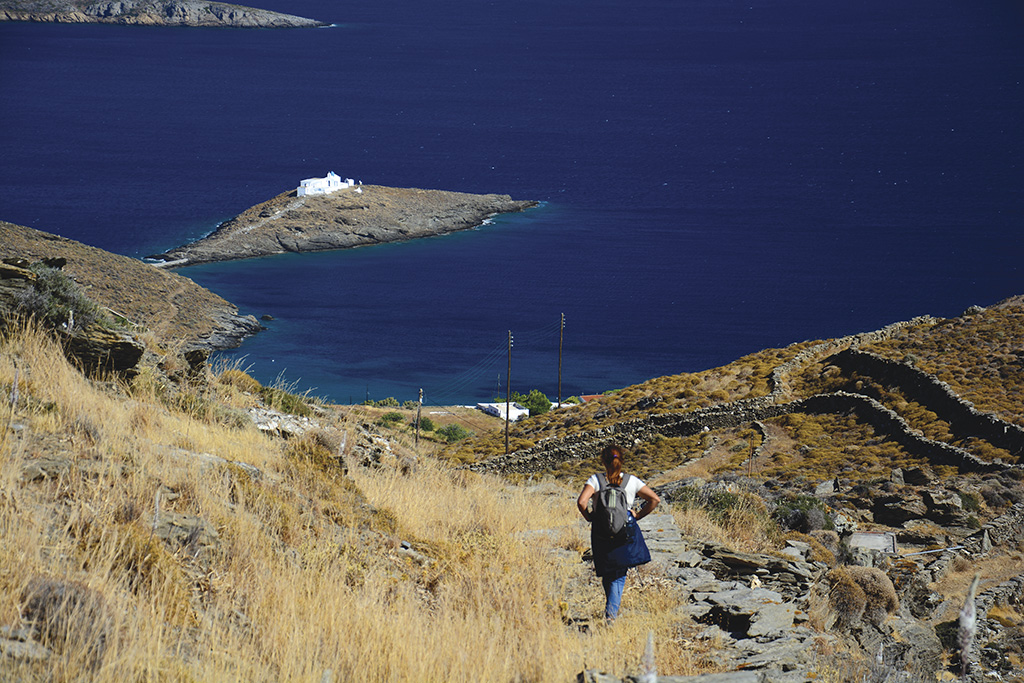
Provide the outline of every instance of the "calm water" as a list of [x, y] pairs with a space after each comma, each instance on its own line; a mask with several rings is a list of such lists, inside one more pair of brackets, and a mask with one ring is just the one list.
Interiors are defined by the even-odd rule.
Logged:
[[1019, 2], [862, 2], [850, 7], [806, 1], [746, 3], [666, 0], [462, 1], [280, 2], [263, 6], [337, 23], [333, 29], [254, 31], [0, 24], [0, 217], [138, 258], [200, 236], [241, 210], [329, 169], [371, 184], [501, 193], [545, 202], [540, 208], [453, 236], [344, 252], [284, 256], [180, 270], [252, 314], [275, 316], [267, 331], [230, 353], [265, 383], [277, 378], [339, 401], [392, 396], [408, 401], [423, 387], [428, 403], [474, 402], [505, 388], [507, 331], [514, 335], [512, 389], [557, 392], [559, 315], [566, 314], [562, 395], [597, 392], [656, 376], [711, 367], [765, 347], [862, 331], [920, 314], [951, 315], [1022, 292], [1024, 11]]

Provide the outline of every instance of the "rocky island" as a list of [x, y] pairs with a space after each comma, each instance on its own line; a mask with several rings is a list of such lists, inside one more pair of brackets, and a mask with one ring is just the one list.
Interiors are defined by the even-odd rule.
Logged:
[[66, 23], [107, 23], [131, 25], [255, 28], [296, 28], [325, 26], [327, 24], [312, 19], [228, 3], [189, 0], [0, 0], [0, 21], [24, 21]]
[[299, 196], [297, 190], [291, 190], [250, 208], [219, 226], [211, 235], [190, 244], [150, 257], [168, 267], [250, 258], [288, 252], [307, 252], [349, 248], [433, 236], [476, 227], [495, 214], [523, 211], [537, 205], [536, 201], [514, 200], [507, 195], [489, 194], [481, 195], [434, 190], [396, 188], [372, 185], [360, 185], [332, 193]]

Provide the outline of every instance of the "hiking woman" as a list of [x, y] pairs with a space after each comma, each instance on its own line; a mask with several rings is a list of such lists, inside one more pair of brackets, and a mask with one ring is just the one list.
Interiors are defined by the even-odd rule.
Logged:
[[[610, 622], [617, 617], [628, 569], [649, 562], [651, 558], [639, 527], [636, 522], [651, 513], [660, 502], [660, 497], [639, 478], [622, 472], [624, 456], [623, 450], [615, 445], [610, 445], [601, 451], [601, 460], [606, 472], [602, 474], [594, 474], [587, 481], [577, 501], [579, 511], [591, 525], [592, 551], [596, 574], [601, 577], [606, 597], [605, 619]], [[607, 531], [598, 528], [599, 521], [590, 506], [592, 500], [597, 508], [600, 496], [594, 497], [599, 491], [619, 486], [625, 495], [628, 513], [625, 530], [614, 536], [610, 536]], [[646, 502], [634, 516], [631, 510], [637, 495]]]

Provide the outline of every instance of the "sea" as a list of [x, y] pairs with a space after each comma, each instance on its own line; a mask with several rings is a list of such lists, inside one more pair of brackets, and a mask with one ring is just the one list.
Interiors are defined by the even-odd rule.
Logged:
[[665, 375], [708, 369], [768, 347], [862, 332], [924, 314], [947, 317], [1024, 292], [1024, 5], [1018, 0], [870, 0], [836, 3], [813, 0], [434, 0], [267, 0], [258, 6], [330, 22], [324, 29], [266, 30], [0, 23], [0, 218], [139, 259], [203, 236], [248, 207], [331, 170], [367, 184], [503, 194], [539, 201], [539, 207], [448, 236], [345, 251], [284, 255], [177, 270], [266, 322], [264, 331], [213, 361], [246, 370], [260, 381], [341, 403], [393, 398], [435, 405], [468, 404], [538, 388], [552, 399], [608, 391]]

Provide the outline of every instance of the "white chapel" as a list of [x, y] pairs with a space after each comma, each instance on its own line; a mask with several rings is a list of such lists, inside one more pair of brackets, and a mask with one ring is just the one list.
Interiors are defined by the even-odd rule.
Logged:
[[320, 178], [312, 178], [301, 180], [297, 192], [297, 196], [301, 196], [325, 194], [329, 194], [336, 191], [355, 186], [355, 181], [350, 178], [343, 180], [333, 171], [328, 173], [326, 177]]

